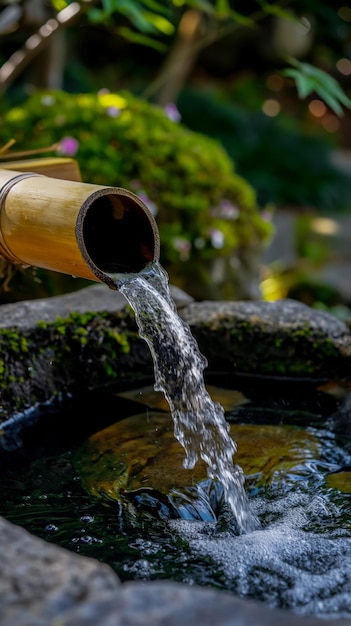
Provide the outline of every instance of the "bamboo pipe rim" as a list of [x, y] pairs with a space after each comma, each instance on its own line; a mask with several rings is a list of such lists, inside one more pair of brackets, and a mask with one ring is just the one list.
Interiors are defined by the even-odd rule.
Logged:
[[[90, 194], [83, 203], [77, 217], [76, 228], [76, 237], [80, 251], [86, 263], [95, 276], [101, 281], [105, 283], [111, 288], [117, 290], [117, 286], [115, 281], [110, 274], [102, 270], [98, 266], [92, 259], [86, 245], [86, 240], [84, 234], [84, 221], [92, 205], [101, 198], [108, 196], [115, 196], [120, 199], [123, 197], [132, 201], [134, 205], [137, 205], [146, 219], [148, 225], [152, 232], [153, 238], [153, 255], [148, 259], [149, 263], [159, 258], [160, 250], [160, 241], [159, 232], [154, 218], [149, 210], [142, 200], [134, 193], [122, 187], [103, 187]], [[145, 262], [145, 266], [148, 264]], [[121, 270], [119, 273], [123, 273]]]

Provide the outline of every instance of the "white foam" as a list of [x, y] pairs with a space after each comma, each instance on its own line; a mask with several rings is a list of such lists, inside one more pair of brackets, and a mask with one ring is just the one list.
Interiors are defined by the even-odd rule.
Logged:
[[229, 532], [217, 532], [216, 524], [183, 520], [174, 520], [169, 523], [172, 529], [188, 542], [191, 550], [198, 555], [211, 557], [226, 579], [226, 586], [241, 596], [247, 596], [264, 601], [273, 607], [287, 608], [301, 614], [312, 614], [322, 617], [351, 617], [351, 537], [333, 537], [306, 531], [307, 526], [316, 517], [327, 525], [339, 514], [337, 508], [319, 496], [314, 497], [294, 493], [271, 502], [260, 499], [254, 501], [257, 514], [273, 514], [275, 519], [263, 529], [235, 537]]

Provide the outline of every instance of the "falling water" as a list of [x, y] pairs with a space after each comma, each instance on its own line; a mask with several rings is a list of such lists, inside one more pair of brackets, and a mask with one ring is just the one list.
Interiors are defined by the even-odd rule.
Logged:
[[179, 316], [169, 290], [167, 274], [157, 261], [138, 274], [113, 275], [117, 287], [124, 295], [134, 310], [140, 334], [148, 344], [154, 361], [155, 381], [155, 390], [163, 392], [169, 404], [174, 423], [174, 435], [187, 453], [183, 466], [189, 469], [194, 467], [199, 457], [208, 465], [208, 477], [218, 480], [222, 484], [226, 500], [236, 521], [239, 533], [245, 533], [258, 528], [259, 522], [250, 509], [244, 486], [244, 478], [241, 468], [232, 462], [237, 447], [229, 434], [229, 427], [225, 419], [224, 411], [220, 403], [214, 403], [205, 388], [203, 372], [208, 363], [201, 353], [189, 327]]

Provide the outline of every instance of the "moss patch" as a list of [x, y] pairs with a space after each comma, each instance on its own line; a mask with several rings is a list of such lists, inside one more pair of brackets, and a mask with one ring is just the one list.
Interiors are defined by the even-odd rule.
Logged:
[[127, 311], [114, 314], [108, 313], [73, 313], [67, 318], [58, 317], [53, 323], [40, 322], [34, 327], [26, 330], [0, 329], [0, 358], [1, 422], [17, 411], [22, 411], [38, 403], [46, 401], [58, 394], [72, 393], [76, 390], [104, 385], [126, 379], [133, 374], [136, 378], [147, 375], [149, 366], [152, 375], [151, 358], [146, 344], [140, 339], [135, 327], [134, 319]]

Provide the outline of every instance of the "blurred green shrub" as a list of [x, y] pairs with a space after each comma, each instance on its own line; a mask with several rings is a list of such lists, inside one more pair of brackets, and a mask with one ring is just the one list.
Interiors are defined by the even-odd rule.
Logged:
[[[308, 134], [299, 128], [299, 123], [291, 117], [281, 114], [275, 118], [268, 117], [260, 111], [249, 111], [224, 101], [222, 94], [202, 92], [198, 90], [184, 90], [178, 101], [183, 123], [196, 132], [203, 132], [219, 141], [236, 164], [237, 170], [255, 188], [259, 203], [272, 203], [277, 206], [311, 207], [323, 213], [351, 210], [351, 182], [349, 176], [339, 171], [331, 162], [331, 147], [328, 141], [319, 136]], [[254, 92], [250, 90], [251, 101]]]
[[[141, 197], [155, 216], [161, 236], [161, 262], [168, 271], [173, 282], [197, 297], [247, 297], [251, 289], [250, 283], [257, 269], [260, 252], [273, 231], [267, 211], [261, 213], [258, 207], [254, 190], [244, 179], [235, 173], [231, 159], [217, 141], [191, 131], [175, 120], [176, 110], [165, 111], [133, 96], [129, 93], [68, 94], [62, 91], [36, 93], [19, 106], [9, 109], [0, 116], [0, 145], [14, 137], [17, 150], [49, 146], [55, 142], [60, 142], [58, 153], [75, 157], [80, 165], [83, 180], [91, 183], [129, 188]], [[217, 263], [217, 272], [210, 272], [211, 263]], [[222, 260], [222, 270], [218, 273], [218, 260]]]

